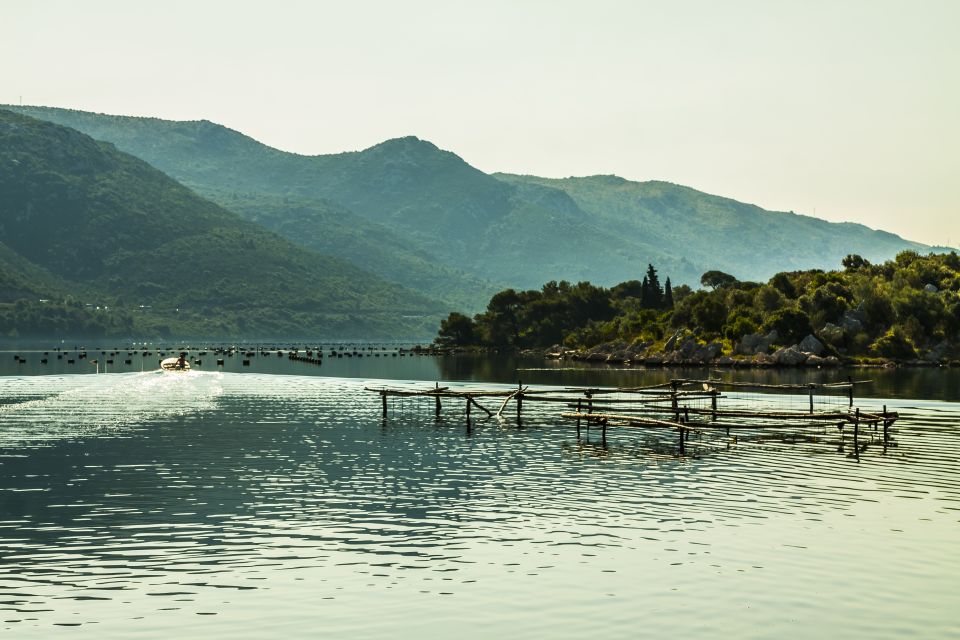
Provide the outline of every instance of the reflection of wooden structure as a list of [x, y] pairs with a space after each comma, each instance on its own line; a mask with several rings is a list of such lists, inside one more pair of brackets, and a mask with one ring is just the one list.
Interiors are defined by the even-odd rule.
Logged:
[[[388, 399], [393, 398], [433, 399], [434, 417], [440, 418], [444, 400], [463, 400], [468, 423], [474, 407], [489, 416], [500, 416], [512, 400], [515, 405], [517, 422], [521, 425], [524, 402], [560, 405], [559, 417], [575, 422], [578, 437], [582, 428], [599, 427], [604, 442], [608, 426], [672, 429], [678, 433], [679, 450], [682, 455], [691, 433], [699, 434], [718, 429], [729, 435], [734, 430], [762, 431], [834, 426], [842, 432], [847, 425], [853, 428], [854, 455], [859, 456], [859, 436], [862, 428], [882, 429], [884, 445], [890, 441], [890, 427], [900, 416], [895, 412], [866, 412], [853, 407], [854, 387], [870, 381], [802, 384], [767, 384], [710, 380], [674, 379], [667, 383], [633, 388], [574, 388], [533, 390], [519, 383], [516, 389], [489, 390], [435, 385], [431, 388], [370, 388], [366, 390], [380, 394], [384, 419], [388, 417]], [[486, 399], [500, 401], [499, 409], [495, 411], [479, 403]], [[802, 408], [776, 406], [786, 404], [801, 404]]]

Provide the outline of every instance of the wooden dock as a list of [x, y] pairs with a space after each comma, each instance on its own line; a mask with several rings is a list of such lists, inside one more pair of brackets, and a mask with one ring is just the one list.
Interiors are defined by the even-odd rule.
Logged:
[[[456, 388], [438, 383], [425, 388], [368, 387], [367, 391], [380, 395], [383, 419], [388, 419], [390, 402], [397, 399], [419, 399], [432, 407], [435, 419], [440, 420], [445, 403], [463, 407], [468, 426], [474, 409], [489, 418], [503, 419], [505, 411], [512, 402], [517, 425], [522, 427], [524, 404], [558, 408], [556, 416], [574, 427], [579, 439], [582, 429], [599, 428], [604, 443], [610, 426], [672, 430], [677, 433], [679, 454], [684, 455], [689, 435], [721, 430], [726, 434], [775, 430], [837, 427], [842, 437], [846, 428], [852, 429], [855, 458], [859, 458], [861, 429], [881, 430], [884, 447], [890, 442], [890, 428], [900, 416], [884, 407], [881, 412], [868, 412], [854, 407], [854, 389], [871, 381], [797, 384], [769, 384], [712, 380], [674, 379], [665, 383], [640, 387], [616, 388], [567, 388], [533, 389], [519, 382], [515, 389]], [[769, 407], [771, 399], [790, 406]]]

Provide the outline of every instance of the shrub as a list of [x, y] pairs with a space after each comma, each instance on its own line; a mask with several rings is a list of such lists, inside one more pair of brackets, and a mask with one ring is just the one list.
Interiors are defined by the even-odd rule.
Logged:
[[901, 359], [911, 359], [916, 357], [916, 352], [914, 346], [899, 326], [895, 326], [880, 337], [870, 346], [870, 352], [875, 355], [882, 357]]
[[770, 330], [776, 330], [779, 337], [777, 342], [788, 345], [796, 343], [812, 332], [809, 316], [801, 310], [788, 308], [779, 310], [769, 317], [765, 323], [765, 329]]
[[723, 332], [723, 336], [737, 341], [745, 335], [756, 333], [758, 328], [757, 324], [748, 316], [737, 316], [734, 320], [725, 326]]

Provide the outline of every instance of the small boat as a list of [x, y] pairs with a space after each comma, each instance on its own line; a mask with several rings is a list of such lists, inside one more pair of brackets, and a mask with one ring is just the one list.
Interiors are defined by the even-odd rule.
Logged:
[[185, 358], [182, 364], [178, 364], [180, 359], [177, 357], [171, 357], [161, 360], [160, 366], [163, 371], [178, 372], [186, 372], [190, 371], [190, 365], [189, 363]]

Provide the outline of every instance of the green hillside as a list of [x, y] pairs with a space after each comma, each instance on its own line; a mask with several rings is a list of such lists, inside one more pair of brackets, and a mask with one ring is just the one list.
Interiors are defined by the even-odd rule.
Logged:
[[388, 281], [397, 283], [443, 301], [448, 307], [479, 311], [478, 299], [482, 295], [491, 296], [499, 287], [441, 262], [418, 247], [414, 240], [381, 224], [366, 219], [331, 201], [294, 196], [276, 196], [251, 193], [226, 192], [208, 189], [203, 192], [205, 196], [224, 207], [298, 244], [328, 255], [336, 255]]
[[[659, 264], [693, 281], [703, 268], [681, 256], [665, 256], [639, 238], [626, 238], [616, 229], [601, 229], [562, 190], [534, 185], [511, 185], [475, 169], [455, 155], [412, 137], [388, 141], [363, 151], [321, 156], [303, 156], [274, 150], [240, 133], [205, 121], [173, 122], [156, 119], [106, 115], [42, 107], [18, 107], [20, 111], [81, 130], [148, 161], [195, 190], [228, 206], [234, 205], [225, 196], [249, 200], [279, 198], [295, 202], [285, 214], [282, 207], [268, 206], [265, 214], [256, 213], [251, 206], [238, 205], [249, 218], [274, 220], [274, 229], [284, 229], [279, 220], [286, 216], [295, 221], [303, 217], [296, 202], [305, 199], [331, 201], [348, 211], [382, 225], [393, 236], [391, 244], [417, 248], [438, 272], [451, 268], [472, 274], [477, 280], [532, 287], [547, 275], [561, 279], [615, 282], [643, 270], [648, 255], [660, 255]], [[463, 310], [481, 307], [494, 287], [490, 286], [460, 288], [468, 297]], [[353, 241], [333, 228], [324, 230], [333, 254], [349, 260], [353, 257], [338, 248]], [[400, 271], [397, 281], [416, 288], [417, 280]]]
[[0, 302], [22, 299], [36, 299], [54, 297], [61, 297], [66, 294], [71, 287], [64, 281], [45, 270], [33, 264], [0, 242]]
[[[697, 256], [701, 266], [723, 270], [745, 279], [764, 279], [777, 270], [797, 270], [817, 268], [836, 263], [853, 248], [870, 261], [881, 261], [903, 250], [930, 249], [925, 245], [907, 241], [893, 234], [850, 223], [834, 223], [789, 212], [770, 212], [756, 206], [701, 192], [684, 186], [658, 181], [636, 182], [613, 176], [553, 179], [495, 173], [500, 180], [517, 185], [537, 185], [561, 190], [603, 227], [621, 229], [625, 235], [642, 239], [652, 252], [660, 251], [665, 256]], [[699, 273], [683, 273], [676, 281], [688, 283], [703, 271], [695, 268]], [[671, 273], [675, 272], [669, 261], [658, 260]]]
[[[149, 162], [204, 195], [241, 193], [253, 197], [248, 206], [237, 204], [248, 218], [271, 221], [272, 229], [288, 229], [287, 221], [304, 235], [323, 233], [304, 226], [300, 199], [327, 201], [380, 226], [392, 238], [383, 244], [416, 246], [428, 264], [450, 267], [482, 280], [526, 288], [550, 279], [585, 280], [607, 285], [639, 277], [648, 262], [657, 263], [679, 283], [696, 284], [701, 273], [718, 267], [741, 278], [764, 279], [783, 269], [829, 268], [851, 252], [879, 262], [903, 250], [927, 251], [929, 247], [856, 224], [837, 224], [784, 212], [776, 212], [664, 182], [631, 182], [611, 175], [561, 180], [480, 172], [456, 155], [412, 136], [390, 140], [362, 151], [306, 157], [273, 149], [240, 133], [206, 121], [182, 122], [95, 114], [42, 107], [20, 107], [23, 112], [74, 127]], [[356, 246], [332, 224], [324, 246], [336, 255], [363, 265], [352, 249]], [[397, 274], [397, 281], [420, 288], [417, 271]], [[476, 306], [485, 300], [486, 291], [467, 300]], [[332, 239], [343, 236], [345, 251]]]
[[[440, 303], [386, 282], [346, 262], [305, 249], [202, 198], [148, 164], [74, 130], [0, 110], [0, 241], [24, 260], [83, 291], [92, 289], [123, 308], [151, 308], [138, 320], [145, 328], [159, 326], [169, 332], [214, 335], [239, 332], [247, 336], [292, 336], [317, 335], [406, 337], [430, 324], [426, 317], [441, 311]], [[20, 285], [27, 293], [44, 285]]]

